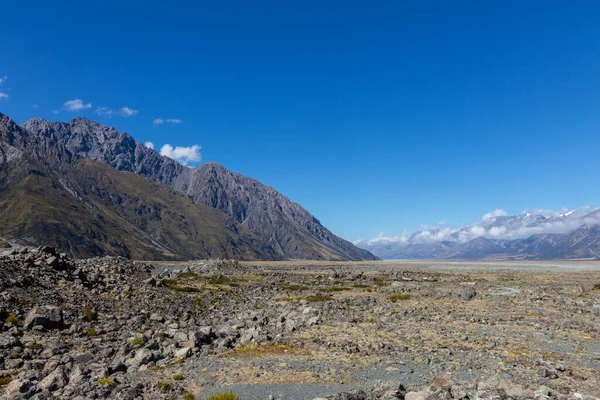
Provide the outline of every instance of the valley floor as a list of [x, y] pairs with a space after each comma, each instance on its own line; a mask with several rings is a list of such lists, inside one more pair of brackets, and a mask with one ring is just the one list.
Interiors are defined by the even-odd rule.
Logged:
[[[227, 262], [153, 263], [153, 279], [148, 264], [115, 259], [99, 259], [74, 262], [66, 260], [61, 279], [40, 278], [44, 288], [17, 288], [8, 277], [0, 281], [13, 300], [5, 305], [23, 321], [36, 303], [60, 306], [66, 316], [62, 330], [5, 323], [2, 342], [19, 341], [19, 353], [3, 346], [4, 375], [28, 385], [29, 394], [44, 391], [50, 397], [69, 398], [79, 395], [91, 398], [169, 398], [194, 393], [200, 400], [231, 389], [243, 399], [309, 399], [321, 397], [336, 399], [368, 399], [483, 398], [592, 399], [600, 397], [600, 290], [592, 290], [600, 281], [600, 263], [442, 263], [420, 262], [332, 263], [316, 262]], [[58, 368], [65, 378], [50, 386], [47, 380]], [[83, 310], [92, 305], [94, 317], [86, 320]], [[9, 256], [18, 272], [21, 256]], [[70, 383], [75, 369], [80, 380]], [[113, 383], [101, 385], [100, 379], [108, 379]]]

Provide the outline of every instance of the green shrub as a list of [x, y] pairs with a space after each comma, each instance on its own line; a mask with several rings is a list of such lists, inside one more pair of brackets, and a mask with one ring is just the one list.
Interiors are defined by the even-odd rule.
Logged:
[[220, 393], [213, 395], [209, 397], [209, 400], [240, 400], [240, 397], [236, 395], [233, 392], [229, 391], [231, 392]]
[[116, 384], [117, 383], [113, 380], [109, 378], [102, 378], [98, 380], [98, 383], [102, 386], [115, 386]]
[[12, 380], [12, 377], [8, 376], [4, 377], [0, 377], [0, 386], [4, 386], [9, 384]]
[[19, 321], [18, 317], [13, 314], [11, 314], [5, 319], [5, 323], [10, 323], [14, 325], [16, 325], [20, 322]]
[[95, 328], [91, 327], [86, 329], [86, 334], [88, 337], [92, 337], [97, 335]]
[[133, 296], [134, 294], [133, 290], [128, 290], [124, 292], [124, 295], [128, 297]]
[[595, 285], [594, 285], [592, 289], [593, 290], [600, 290], [600, 283]]
[[389, 296], [389, 300], [393, 303], [397, 302], [399, 300], [407, 300], [411, 298], [411, 294], [405, 293], [399, 293], [397, 294], [396, 294]]
[[38, 343], [34, 343], [26, 347], [29, 349], [32, 350], [36, 350], [42, 347], [42, 345]]
[[184, 376], [180, 373], [177, 374], [173, 376], [173, 380], [178, 381], [180, 381], [184, 379]]
[[95, 318], [95, 314], [91, 308], [86, 308], [84, 312], [84, 315], [86, 319], [88, 322], [92, 322]]
[[191, 392], [187, 392], [183, 395], [183, 399], [186, 400], [195, 400], [195, 397], [193, 393]]
[[162, 391], [169, 391], [171, 388], [172, 387], [170, 383], [163, 381], [161, 381], [157, 383], [157, 387]]
[[137, 346], [143, 346], [145, 343], [143, 339], [139, 338], [136, 338], [132, 340], [132, 346], [136, 347]]

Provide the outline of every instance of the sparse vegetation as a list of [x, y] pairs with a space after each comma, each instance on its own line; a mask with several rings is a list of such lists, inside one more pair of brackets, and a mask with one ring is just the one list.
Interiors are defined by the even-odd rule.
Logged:
[[126, 290], [124, 293], [125, 296], [128, 297], [133, 296], [134, 294], [133, 290]]
[[208, 278], [207, 282], [212, 285], [218, 285], [227, 284], [232, 281], [231, 280], [231, 279], [224, 276], [218, 275], [220, 276], [216, 276], [210, 277]]
[[196, 287], [181, 284], [176, 280], [165, 279], [164, 282], [170, 290], [178, 292], [186, 292], [191, 293], [196, 292], [200, 292], [200, 289]]
[[323, 289], [323, 292], [331, 293], [334, 292], [339, 292], [349, 290], [351, 289], [347, 287], [334, 287], [332, 288]]
[[408, 300], [412, 297], [411, 294], [405, 293], [397, 293], [399, 294], [395, 294], [388, 297], [391, 302], [394, 303], [395, 303], [400, 300]]
[[220, 393], [213, 395], [209, 397], [209, 400], [240, 400], [240, 397], [236, 395], [233, 392], [229, 391], [231, 392]]
[[177, 374], [173, 376], [173, 380], [178, 381], [180, 381], [184, 379], [184, 376], [180, 373]]
[[102, 386], [115, 386], [116, 384], [117, 383], [113, 380], [109, 378], [102, 378], [98, 380], [98, 383]]
[[195, 400], [195, 397], [193, 393], [191, 392], [187, 392], [183, 395], [183, 399], [186, 400]]
[[95, 328], [91, 327], [86, 329], [86, 334], [88, 337], [92, 337], [97, 335]]
[[335, 299], [331, 296], [329, 295], [315, 294], [317, 295], [312, 295], [307, 297], [306, 300], [310, 302], [317, 302], [330, 301]]
[[38, 343], [34, 343], [26, 347], [29, 349], [32, 350], [36, 350], [42, 347], [42, 345]]
[[250, 344], [240, 346], [233, 350], [229, 352], [222, 355], [222, 357], [251, 357], [272, 356], [291, 353], [297, 349], [289, 344], [275, 344], [257, 345], [253, 343], [248, 343]]
[[357, 288], [368, 288], [369, 286], [365, 284], [353, 284], [352, 287]]
[[91, 308], [86, 308], [84, 312], [85, 319], [89, 322], [92, 322], [95, 318], [95, 314]]
[[16, 325], [20, 322], [19, 321], [18, 317], [13, 314], [11, 314], [5, 319], [5, 323], [7, 324], [12, 323], [10, 324]]
[[134, 338], [131, 343], [133, 347], [139, 346], [143, 346], [145, 343], [143, 339], [139, 338]]
[[12, 377], [8, 376], [4, 377], [0, 377], [0, 386], [5, 386], [7, 385], [13, 380]]
[[592, 289], [593, 290], [600, 290], [600, 283], [599, 283], [595, 285], [594, 285]]
[[159, 381], [156, 386], [162, 391], [169, 391], [172, 387], [173, 386], [169, 383], [165, 381]]

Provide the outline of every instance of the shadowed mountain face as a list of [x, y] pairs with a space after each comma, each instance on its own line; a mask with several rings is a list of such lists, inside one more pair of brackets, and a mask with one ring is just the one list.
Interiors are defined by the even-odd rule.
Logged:
[[201, 204], [194, 204], [182, 194], [165, 185], [156, 183], [132, 173], [118, 171], [103, 163], [79, 158], [60, 144], [47, 137], [34, 137], [2, 115], [0, 121], [0, 237], [28, 245], [49, 244], [80, 257], [109, 254], [141, 259], [180, 259], [221, 257], [244, 259], [277, 259], [278, 255], [270, 245], [231, 218], [217, 210]]
[[[238, 238], [250, 253], [241, 250], [236, 258], [254, 258], [277, 259], [285, 258], [354, 260], [377, 259], [373, 255], [334, 235], [307, 211], [273, 189], [255, 180], [230, 171], [215, 163], [205, 164], [198, 168], [188, 168], [148, 148], [127, 134], [86, 119], [79, 118], [67, 123], [55, 123], [40, 119], [32, 119], [20, 127], [2, 115], [2, 142], [0, 146], [0, 163], [14, 165], [16, 160], [25, 159], [44, 168], [42, 172], [72, 187], [71, 180], [87, 180], [78, 187], [92, 186], [96, 188], [103, 183], [105, 191], [120, 191], [101, 197], [105, 208], [113, 212], [125, 203], [114, 204], [114, 196], [131, 197], [131, 191], [143, 186], [148, 193], [137, 193], [139, 208], [157, 191], [165, 194], [163, 213], [168, 211], [173, 198], [177, 198], [182, 207], [189, 208], [186, 202], [195, 203], [194, 210], [212, 210], [211, 219], [220, 218], [212, 233], [224, 224], [226, 231], [242, 236], [229, 240], [230, 247], [219, 244], [221, 251], [234, 251]], [[181, 226], [160, 227], [154, 234], [160, 237], [180, 237]], [[172, 245], [160, 251], [186, 258], [192, 253]], [[96, 175], [100, 182], [89, 182], [91, 170], [99, 171]], [[79, 169], [80, 176], [65, 175], [68, 169]], [[196, 226], [191, 231], [200, 234], [209, 234], [200, 226]], [[110, 178], [121, 181], [130, 181], [131, 185], [124, 188]], [[196, 242], [191, 232], [190, 247]], [[107, 164], [115, 169], [101, 167], [99, 163]], [[136, 221], [147, 228], [148, 222]], [[0, 188], [3, 197], [7, 198], [6, 191]], [[152, 184], [142, 177], [157, 183]], [[130, 171], [136, 174], [123, 174]], [[119, 174], [118, 180], [113, 174]]]

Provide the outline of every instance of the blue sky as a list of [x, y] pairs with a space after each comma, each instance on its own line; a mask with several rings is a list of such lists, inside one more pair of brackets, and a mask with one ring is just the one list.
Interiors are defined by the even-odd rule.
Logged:
[[[492, 209], [501, 208], [512, 214], [531, 207], [557, 209], [599, 204], [600, 190], [597, 179], [600, 163], [600, 2], [516, 1], [492, 2], [470, 1], [316, 1], [122, 2], [18, 1], [3, 3], [0, 30], [0, 78], [7, 77], [0, 85], [0, 110], [21, 123], [33, 116], [65, 121], [80, 115], [129, 131], [137, 140], [183, 147], [201, 145], [202, 162], [214, 161], [270, 185], [304, 206], [335, 232], [351, 240], [372, 237], [383, 231], [388, 235], [444, 220], [449, 225], [473, 222]], [[82, 103], [70, 103], [77, 111], [68, 111], [65, 102], [77, 99]], [[157, 117], [165, 122], [154, 126]]]

